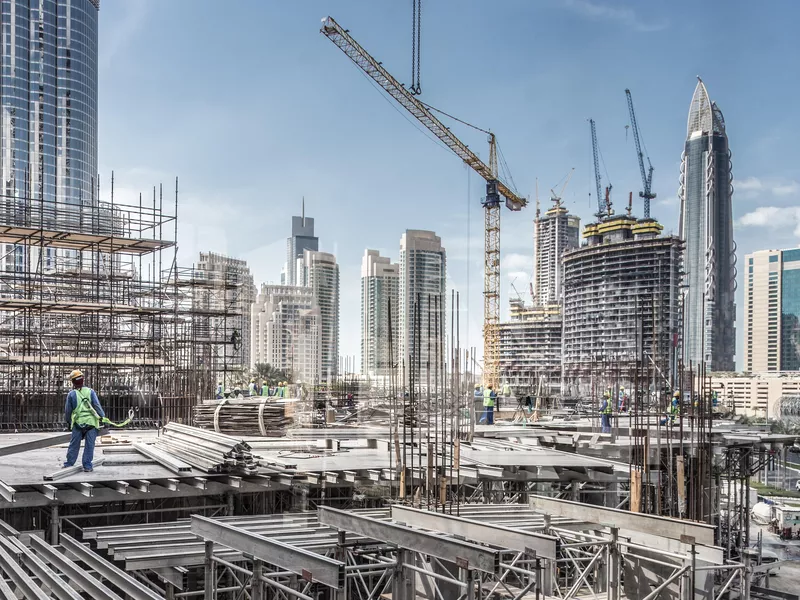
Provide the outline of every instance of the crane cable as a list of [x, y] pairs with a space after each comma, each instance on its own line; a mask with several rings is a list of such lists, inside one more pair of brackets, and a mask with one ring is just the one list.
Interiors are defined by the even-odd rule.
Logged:
[[415, 95], [421, 94], [420, 71], [421, 43], [421, 26], [422, 0], [412, 0], [412, 68], [410, 92]]

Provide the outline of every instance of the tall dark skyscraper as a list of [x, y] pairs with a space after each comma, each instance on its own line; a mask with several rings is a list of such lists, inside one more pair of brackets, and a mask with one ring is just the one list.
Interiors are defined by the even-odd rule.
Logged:
[[698, 78], [689, 113], [686, 142], [682, 158], [679, 195], [681, 203], [680, 216], [680, 231], [685, 243], [685, 258], [684, 263], [686, 291], [684, 309], [684, 336], [685, 360], [697, 365], [704, 362], [711, 371], [732, 371], [735, 367], [735, 312], [734, 294], [736, 289], [735, 244], [733, 238], [732, 195], [733, 191], [731, 157], [724, 119], [720, 108], [710, 100], [704, 83]]
[[2, 209], [10, 220], [18, 219], [32, 203], [44, 202], [46, 217], [60, 224], [64, 221], [62, 207], [66, 205], [89, 205], [97, 197], [93, 190], [97, 170], [98, 0], [0, 0], [0, 39], [2, 43], [2, 76], [0, 80], [0, 173], [2, 177]]
[[314, 234], [314, 219], [305, 217], [304, 206], [304, 199], [302, 205], [301, 216], [292, 216], [292, 234], [287, 240], [287, 259], [284, 271], [282, 275], [282, 283], [286, 285], [303, 285], [302, 278], [298, 276], [298, 259], [302, 263], [305, 250], [319, 251], [319, 239]]

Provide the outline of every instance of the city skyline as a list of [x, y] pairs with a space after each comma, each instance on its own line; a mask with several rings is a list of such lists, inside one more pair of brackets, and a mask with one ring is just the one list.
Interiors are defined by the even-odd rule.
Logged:
[[[106, 190], [112, 168], [117, 167], [118, 195], [136, 198], [155, 181], [181, 175], [179, 250], [185, 264], [212, 239], [216, 250], [248, 260], [257, 281], [278, 281], [277, 271], [285, 260], [285, 225], [304, 195], [326, 249], [336, 255], [341, 266], [342, 306], [359, 301], [359, 265], [364, 246], [392, 256], [396, 236], [405, 228], [435, 229], [449, 250], [448, 287], [462, 292], [462, 342], [480, 346], [482, 271], [482, 182], [468, 176], [459, 161], [441, 151], [398, 115], [318, 33], [319, 20], [329, 9], [320, 1], [286, 10], [250, 2], [254, 22], [243, 25], [211, 6], [177, 1], [161, 7], [146, 1], [105, 5], [101, 13], [100, 169]], [[690, 3], [659, 6], [618, 2], [628, 16], [586, 13], [567, 2], [555, 2], [533, 6], [455, 7], [449, 2], [429, 7], [426, 24], [444, 43], [423, 58], [423, 100], [498, 133], [498, 140], [521, 192], [534, 199], [536, 177], [542, 191], [554, 186], [571, 167], [577, 168], [563, 199], [570, 212], [589, 222], [593, 210], [587, 194], [593, 186], [587, 116], [597, 119], [599, 138], [618, 208], [634, 191], [634, 214], [641, 214], [640, 187], [623, 92], [629, 87], [636, 97], [638, 121], [655, 170], [653, 213], [672, 233], [678, 232], [678, 180], [687, 104], [699, 73], [723, 107], [732, 140], [736, 172], [734, 214], [739, 266], [747, 253], [762, 248], [765, 233], [776, 247], [795, 247], [800, 173], [793, 160], [791, 132], [799, 120], [786, 106], [791, 93], [762, 94], [740, 83], [748, 78], [768, 78], [785, 93], [793, 88], [781, 75], [799, 46], [784, 15], [799, 13], [790, 3], [760, 9], [742, 4], [728, 27], [700, 34], [695, 23], [716, 18], [715, 10], [703, 6], [691, 24], [680, 16]], [[407, 15], [399, 7], [340, 8], [334, 15], [401, 80], [407, 79], [406, 37], [397, 31], [379, 35], [374, 23], [405, 22]], [[514, 276], [520, 289], [530, 280], [532, 208], [521, 213], [503, 215], [501, 308], [505, 313]], [[256, 116], [229, 110], [237, 80], [244, 73], [266, 105]], [[509, 92], [510, 103], [474, 94], [468, 84], [481, 69], [501, 63], [496, 85]], [[451, 64], [455, 36], [475, 38], [481, 59], [473, 65]], [[519, 35], [500, 46], [482, 38], [480, 31], [486, 21], [511, 23]], [[243, 58], [233, 66], [195, 41], [216, 35]], [[731, 34], [742, 40], [730, 62], [715, 52]], [[487, 151], [483, 136], [454, 126], [485, 159]], [[172, 54], [183, 76], [180, 87], [159, 57]], [[247, 34], [255, 22], [279, 24], [267, 37]], [[219, 67], [220, 85], [207, 87], [202, 76], [210, 66]], [[358, 355], [360, 340], [342, 338], [341, 355]], [[756, 43], [750, 30], [770, 26], [769, 47]], [[287, 94], [269, 93], [276, 77], [292, 83]], [[342, 330], [359, 328], [357, 313], [342, 316]], [[157, 107], [174, 100], [180, 113], [157, 114]], [[236, 153], [198, 151], [206, 146], [240, 149]], [[602, 40], [589, 34], [600, 27], [608, 29]], [[740, 308], [737, 326], [737, 348], [743, 331]], [[736, 305], [742, 307], [741, 267]], [[593, 40], [581, 46], [569, 42], [577, 38]], [[556, 23], [567, 35], [554, 35]], [[516, 89], [508, 89], [513, 71]], [[401, 168], [396, 155], [410, 164]]]

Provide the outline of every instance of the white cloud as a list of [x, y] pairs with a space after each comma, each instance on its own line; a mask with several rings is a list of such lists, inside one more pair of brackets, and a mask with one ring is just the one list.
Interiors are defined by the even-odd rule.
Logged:
[[773, 186], [772, 193], [778, 196], [784, 196], [797, 195], [800, 191], [800, 184], [796, 181], [791, 181], [790, 183]]
[[778, 178], [760, 178], [751, 176], [740, 180], [736, 179], [733, 183], [735, 194], [736, 194], [748, 199], [753, 199], [762, 197], [766, 195], [781, 197], [800, 195], [800, 183], [794, 180], [789, 180]]
[[753, 211], [742, 216], [737, 222], [740, 227], [765, 227], [771, 229], [784, 229], [790, 227], [794, 228], [793, 233], [800, 238], [800, 206], [779, 207], [771, 206], [763, 206], [757, 208]]
[[502, 270], [506, 272], [514, 271], [518, 272], [522, 271], [526, 273], [532, 272], [532, 266], [533, 260], [532, 255], [529, 255], [517, 253], [508, 253], [502, 257], [501, 266]]
[[561, 0], [561, 6], [583, 17], [598, 20], [613, 21], [621, 25], [640, 32], [651, 32], [665, 29], [668, 25], [668, 21], [652, 22], [646, 22], [639, 18], [635, 11], [629, 8], [622, 8], [605, 4], [592, 0]]

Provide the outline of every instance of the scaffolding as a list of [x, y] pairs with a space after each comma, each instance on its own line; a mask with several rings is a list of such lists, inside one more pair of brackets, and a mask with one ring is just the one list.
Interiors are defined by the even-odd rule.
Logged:
[[[214, 384], [197, 369], [198, 358], [208, 353], [209, 340], [203, 338], [204, 308], [198, 305], [202, 284], [184, 285], [176, 265], [178, 187], [176, 178], [174, 196], [167, 199], [161, 186], [153, 188], [151, 198], [140, 195], [135, 205], [115, 202], [112, 176], [109, 202], [93, 198], [81, 205], [31, 198], [0, 196], [0, 372], [6, 384], [0, 394], [0, 430], [43, 430], [64, 428], [64, 398], [70, 387], [66, 375], [77, 367], [84, 372], [87, 384], [96, 390], [111, 421], [123, 420], [132, 407], [136, 413], [135, 423], [144, 427], [171, 420], [187, 421], [198, 398], [211, 397]], [[226, 304], [216, 311], [223, 330], [231, 312]], [[219, 361], [207, 360], [210, 372], [220, 367]]]

